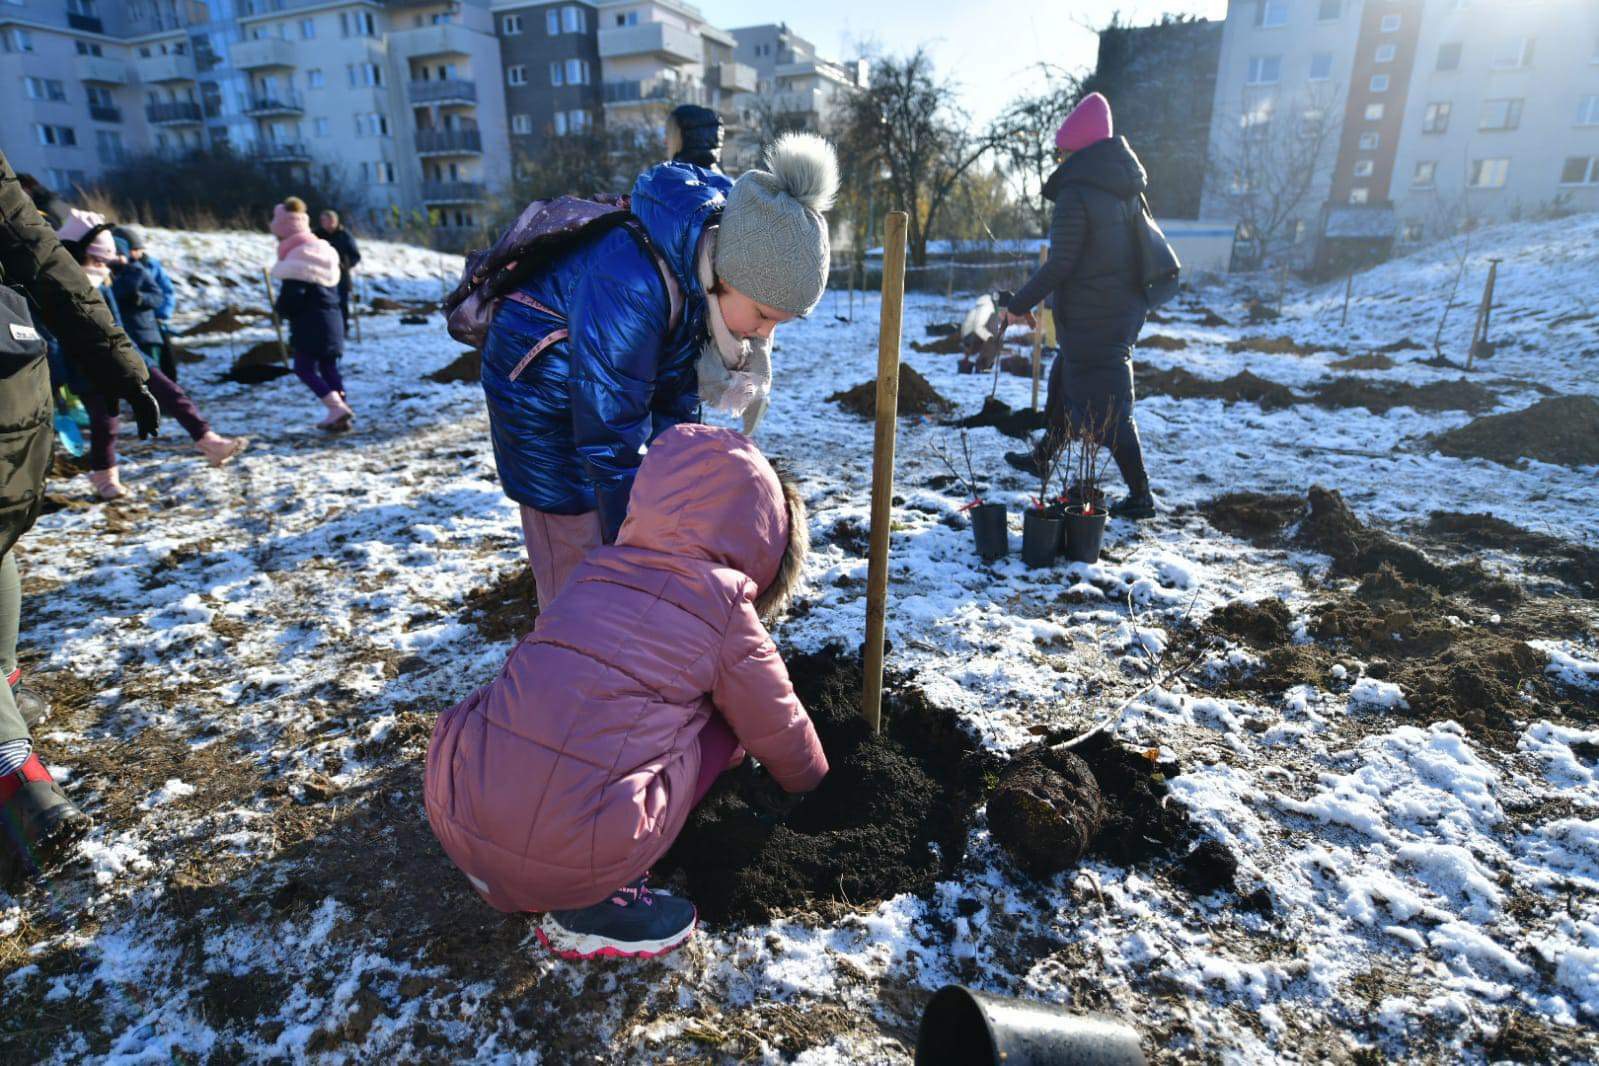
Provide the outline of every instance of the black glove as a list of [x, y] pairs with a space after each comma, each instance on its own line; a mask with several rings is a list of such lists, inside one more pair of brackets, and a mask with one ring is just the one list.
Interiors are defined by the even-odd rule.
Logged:
[[159, 404], [143, 383], [137, 383], [122, 397], [128, 404], [136, 423], [140, 440], [158, 436], [160, 418]]
[[785, 821], [805, 799], [805, 793], [788, 793], [771, 777], [770, 773], [748, 758], [738, 769], [740, 793], [762, 822], [773, 824]]
[[1007, 310], [1011, 301], [1014, 297], [1014, 290], [1000, 290], [994, 294], [994, 299], [997, 307], [1002, 310]]

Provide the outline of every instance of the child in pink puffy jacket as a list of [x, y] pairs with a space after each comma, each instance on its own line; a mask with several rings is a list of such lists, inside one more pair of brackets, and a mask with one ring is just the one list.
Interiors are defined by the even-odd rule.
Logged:
[[566, 957], [659, 955], [691, 937], [698, 915], [690, 902], [648, 889], [646, 871], [667, 851], [717, 776], [749, 751], [790, 793], [813, 790], [829, 770], [825, 754], [762, 619], [780, 611], [798, 584], [809, 543], [803, 502], [747, 438], [730, 430], [685, 423], [666, 431], [649, 447], [632, 490], [627, 516], [615, 544], [594, 549], [513, 653], [499, 677], [439, 718], [428, 753], [425, 792], [429, 822], [445, 850], [489, 903], [502, 911], [544, 911], [540, 939]]

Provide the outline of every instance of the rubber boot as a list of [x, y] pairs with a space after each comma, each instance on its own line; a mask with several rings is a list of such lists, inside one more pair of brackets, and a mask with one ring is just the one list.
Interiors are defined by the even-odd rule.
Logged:
[[72, 803], [53, 780], [35, 752], [19, 770], [0, 779], [0, 883], [10, 889], [36, 878], [58, 865], [68, 856], [74, 844], [92, 828], [92, 820]]
[[117, 467], [113, 466], [104, 470], [90, 470], [89, 475], [91, 484], [96, 494], [100, 499], [108, 501], [118, 499], [126, 495], [127, 491], [120, 481]]
[[215, 469], [223, 466], [248, 447], [249, 441], [245, 438], [226, 438], [208, 430], [194, 445], [204, 455], [208, 463]]

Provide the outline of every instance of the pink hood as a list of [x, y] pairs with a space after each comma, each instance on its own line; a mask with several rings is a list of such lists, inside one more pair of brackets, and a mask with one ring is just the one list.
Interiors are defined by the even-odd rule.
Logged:
[[[56, 234], [62, 241], [79, 240], [97, 226], [104, 224], [106, 220], [102, 214], [72, 208], [67, 220]], [[119, 258], [112, 234], [109, 230], [103, 230], [95, 236], [87, 249], [87, 255], [111, 263]]]
[[271, 272], [272, 276], [281, 280], [296, 280], [318, 285], [337, 286], [340, 276], [338, 254], [330, 244], [311, 233], [308, 214], [287, 210], [281, 202], [275, 206], [269, 229], [279, 240], [276, 263]]
[[618, 543], [592, 551], [528, 637], [517, 646], [499, 677], [439, 718], [428, 754], [425, 793], [429, 821], [445, 850], [489, 903], [505, 912], [562, 909], [591, 905], [650, 868], [672, 844], [688, 816], [700, 763], [699, 734], [715, 707], [743, 745], [793, 792], [815, 788], [827, 771], [827, 759], [754, 605], [762, 584], [774, 580], [787, 542], [787, 514], [779, 481], [752, 441], [730, 430], [685, 424], [660, 435], [641, 464]]

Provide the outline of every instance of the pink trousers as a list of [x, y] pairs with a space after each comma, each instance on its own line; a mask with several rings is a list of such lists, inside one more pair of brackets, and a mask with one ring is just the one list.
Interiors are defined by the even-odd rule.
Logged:
[[731, 759], [739, 744], [735, 734], [722, 716], [713, 710], [710, 718], [697, 737], [701, 760], [692, 806], [698, 806], [710, 790], [718, 776], [728, 768]]
[[548, 606], [567, 583], [573, 571], [589, 551], [601, 543], [602, 534], [597, 510], [573, 516], [545, 512], [521, 504], [520, 513], [526, 548], [535, 583], [538, 601], [541, 611]]

